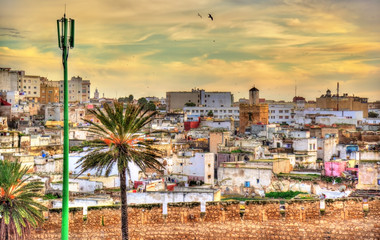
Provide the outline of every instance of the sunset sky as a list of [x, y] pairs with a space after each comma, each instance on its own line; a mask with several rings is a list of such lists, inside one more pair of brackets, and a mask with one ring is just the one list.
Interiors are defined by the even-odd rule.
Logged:
[[[241, 97], [248, 97], [248, 89], [255, 85], [260, 91], [260, 97], [277, 100], [291, 100], [295, 94], [294, 89], [297, 84], [297, 94], [313, 101], [328, 89], [336, 92], [336, 82], [340, 82], [341, 92], [366, 97], [371, 101], [380, 100], [380, 0], [242, 0], [200, 0], [184, 1], [162, 0], [153, 1], [141, 0], [136, 1], [124, 0], [103, 1], [99, 0], [70, 0], [62, 1], [40, 0], [0, 0], [0, 67], [9, 67], [16, 70], [25, 70], [27, 75], [38, 75], [47, 77], [51, 80], [63, 79], [60, 49], [57, 45], [56, 20], [62, 17], [67, 3], [67, 17], [76, 19], [76, 45], [69, 54], [69, 76], [81, 76], [92, 81], [92, 94], [96, 87], [107, 97], [124, 96], [132, 94], [136, 97], [149, 96], [164, 97], [166, 91], [188, 91], [195, 87], [211, 91], [232, 91], [236, 100]], [[213, 15], [214, 21], [206, 17], [209, 13]]]

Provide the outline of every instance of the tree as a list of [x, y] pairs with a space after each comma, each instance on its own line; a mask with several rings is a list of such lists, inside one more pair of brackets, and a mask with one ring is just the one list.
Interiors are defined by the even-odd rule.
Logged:
[[131, 103], [132, 102], [134, 98], [132, 94], [131, 94], [127, 97], [122, 97], [118, 98], [118, 102]]
[[210, 110], [207, 114], [208, 117], [213, 117], [214, 115], [212, 110]]
[[144, 109], [151, 111], [156, 111], [156, 106], [153, 102], [149, 101], [144, 107]]
[[89, 111], [99, 119], [100, 124], [85, 120], [91, 126], [89, 131], [97, 135], [99, 139], [92, 141], [92, 144], [87, 155], [81, 158], [78, 162], [81, 169], [80, 175], [88, 170], [96, 169], [98, 174], [104, 173], [107, 177], [111, 172], [112, 168], [115, 164], [118, 170], [120, 179], [121, 201], [121, 221], [122, 239], [128, 239], [128, 223], [127, 200], [126, 177], [126, 172], [130, 177], [130, 172], [129, 163], [135, 163], [144, 173], [147, 168], [159, 169], [164, 166], [156, 159], [161, 158], [161, 153], [157, 150], [152, 148], [149, 142], [139, 138], [141, 129], [151, 122], [156, 112], [152, 112], [144, 109], [142, 105], [127, 104], [125, 111], [122, 103], [114, 102], [114, 107], [104, 103], [104, 112], [98, 107]]
[[25, 174], [30, 170], [26, 167], [21, 167], [21, 163], [7, 160], [1, 161], [0, 159], [0, 239], [25, 239], [29, 234], [31, 229], [36, 227], [44, 221], [43, 217], [42, 210], [47, 210], [47, 208], [40, 204], [34, 201], [34, 198], [43, 197], [38, 192], [43, 188], [43, 184], [40, 182], [27, 182], [31, 178]]
[[188, 107], [192, 107], [196, 106], [196, 104], [192, 102], [189, 102], [185, 103], [185, 106]]
[[149, 102], [146, 100], [147, 99], [143, 97], [138, 99], [138, 104], [141, 105], [145, 105]]
[[371, 118], [376, 118], [380, 115], [378, 113], [374, 112], [368, 112], [368, 117]]

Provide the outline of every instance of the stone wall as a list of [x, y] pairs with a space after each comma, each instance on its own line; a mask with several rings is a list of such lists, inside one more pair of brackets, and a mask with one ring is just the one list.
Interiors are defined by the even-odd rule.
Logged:
[[[208, 239], [353, 239], [357, 240], [364, 239], [380, 239], [380, 198], [368, 199], [368, 211], [363, 211], [363, 200], [359, 198], [346, 198], [348, 199], [330, 200], [325, 200], [325, 211], [320, 211], [320, 200], [300, 200], [280, 201], [276, 200], [262, 201], [249, 201], [244, 205], [245, 211], [241, 212], [239, 202], [207, 202], [206, 207], [206, 212], [201, 212], [200, 203], [178, 203], [168, 204], [168, 215], [162, 215], [162, 204], [129, 205], [129, 225], [130, 239]], [[83, 217], [81, 208], [70, 209], [70, 239], [120, 239], [120, 209], [116, 207], [94, 207], [88, 209], [87, 218]], [[60, 212], [50, 211], [48, 219], [42, 227], [31, 234], [30, 239], [60, 239]], [[284, 207], [280, 211], [280, 206]]]

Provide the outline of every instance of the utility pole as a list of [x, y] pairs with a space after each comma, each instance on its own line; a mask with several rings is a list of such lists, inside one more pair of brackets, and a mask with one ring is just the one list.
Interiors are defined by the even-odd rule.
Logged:
[[[75, 23], [74, 19], [66, 19], [66, 12], [63, 18], [57, 20], [58, 41], [58, 45], [61, 50], [63, 50], [62, 58], [62, 62], [64, 70], [64, 128], [63, 161], [63, 188], [62, 209], [61, 232], [61, 240], [68, 240], [69, 238], [69, 177], [69, 134], [68, 95], [68, 77], [67, 64], [69, 49], [74, 47], [74, 35]], [[68, 39], [68, 27], [70, 21], [70, 36]]]

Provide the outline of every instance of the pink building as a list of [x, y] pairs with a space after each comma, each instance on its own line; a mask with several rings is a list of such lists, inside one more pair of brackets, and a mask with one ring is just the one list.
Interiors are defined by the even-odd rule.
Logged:
[[332, 161], [330, 162], [325, 162], [325, 175], [327, 176], [340, 177], [342, 176], [342, 172], [346, 170], [347, 161]]

